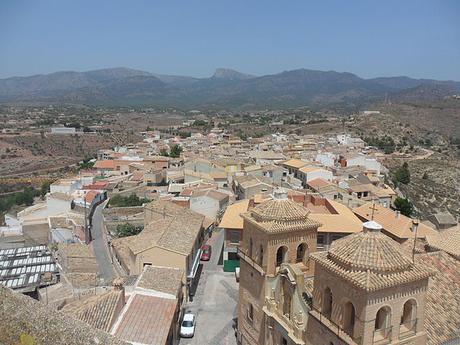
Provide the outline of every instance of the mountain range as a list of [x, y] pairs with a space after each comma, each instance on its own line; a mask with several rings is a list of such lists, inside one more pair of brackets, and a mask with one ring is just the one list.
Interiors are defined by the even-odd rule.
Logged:
[[272, 107], [278, 108], [299, 106], [338, 105], [357, 107], [385, 99], [430, 100], [452, 94], [460, 91], [460, 82], [425, 79], [415, 79], [407, 77], [387, 77], [368, 79], [361, 78], [353, 73], [302, 69], [287, 71], [276, 74], [260, 76], [245, 74], [230, 69], [218, 68], [211, 77], [205, 78], [156, 74], [134, 69], [119, 67], [83, 72], [65, 71], [48, 74], [0, 79], [0, 102], [17, 103], [32, 102], [75, 103], [98, 105], [146, 105], [169, 106], [188, 108], [203, 107], [221, 109], [252, 109]]

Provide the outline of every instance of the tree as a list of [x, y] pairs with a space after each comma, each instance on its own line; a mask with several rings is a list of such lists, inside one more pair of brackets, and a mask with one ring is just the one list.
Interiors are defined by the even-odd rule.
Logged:
[[125, 223], [123, 224], [119, 224], [116, 229], [116, 236], [119, 237], [124, 237], [136, 235], [140, 233], [143, 229], [143, 227], [141, 226], [136, 226], [130, 223]]
[[119, 194], [114, 195], [109, 201], [109, 205], [115, 207], [126, 207], [141, 206], [145, 203], [151, 202], [150, 201], [150, 199], [146, 198], [139, 198], [136, 194], [132, 193], [130, 196], [126, 197]]
[[168, 151], [166, 149], [162, 148], [161, 150], [160, 148], [160, 155], [163, 156], [168, 157], [169, 155]]
[[169, 156], [173, 158], [178, 158], [182, 152], [183, 150], [181, 146], [177, 144], [175, 144], [171, 147], [170, 151]]
[[396, 209], [397, 210], [401, 212], [401, 214], [406, 215], [404, 216], [410, 217], [414, 211], [414, 208], [412, 203], [406, 198], [397, 197], [395, 200], [394, 205]]
[[410, 184], [410, 173], [407, 162], [404, 162], [404, 163], [401, 167], [397, 169], [394, 175], [396, 183]]
[[42, 197], [46, 195], [50, 190], [50, 185], [51, 185], [53, 181], [51, 180], [47, 180], [43, 182], [41, 186], [40, 193]]

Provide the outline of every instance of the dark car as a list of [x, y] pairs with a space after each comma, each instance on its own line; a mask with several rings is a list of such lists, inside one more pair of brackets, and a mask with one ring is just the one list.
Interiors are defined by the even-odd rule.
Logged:
[[212, 253], [211, 246], [209, 245], [204, 245], [200, 248], [202, 249], [201, 260], [204, 261], [209, 261], [211, 257], [211, 251]]

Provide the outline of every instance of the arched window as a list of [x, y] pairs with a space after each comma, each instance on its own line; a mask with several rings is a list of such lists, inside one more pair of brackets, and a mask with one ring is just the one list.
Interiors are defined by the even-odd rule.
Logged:
[[296, 262], [306, 262], [306, 258], [307, 250], [308, 247], [306, 243], [302, 243], [298, 245], [297, 249], [296, 258]]
[[347, 302], [344, 306], [343, 313], [343, 328], [348, 335], [353, 338], [353, 334], [355, 322], [356, 314], [354, 306], [351, 302]]
[[322, 314], [328, 318], [330, 318], [332, 313], [332, 306], [333, 302], [331, 289], [328, 286], [324, 291], [323, 293], [322, 310], [321, 309]]
[[402, 331], [406, 331], [413, 330], [414, 326], [415, 326], [416, 316], [416, 311], [417, 305], [415, 300], [413, 299], [409, 299], [411, 300], [406, 301], [403, 307], [403, 309], [401, 319], [401, 329]]
[[286, 262], [287, 247], [286, 246], [282, 246], [278, 248], [276, 255], [276, 267], [279, 267], [282, 263]]
[[374, 337], [381, 338], [386, 338], [389, 336], [391, 329], [391, 310], [388, 306], [384, 306], [378, 310], [375, 320], [375, 332]]
[[258, 263], [261, 267], [263, 263], [263, 254], [264, 256], [263, 246], [261, 245], [260, 244], [259, 257]]
[[248, 255], [251, 259], [252, 258], [253, 252], [253, 242], [252, 238], [250, 238], [248, 251]]

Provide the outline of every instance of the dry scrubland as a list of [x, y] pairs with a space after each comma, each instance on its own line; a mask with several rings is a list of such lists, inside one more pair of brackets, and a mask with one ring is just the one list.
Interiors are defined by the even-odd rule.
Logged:
[[0, 151], [1, 155], [0, 166], [0, 176], [4, 177], [13, 176], [35, 172], [40, 172], [53, 171], [77, 163], [84, 158], [95, 154], [98, 149], [107, 148], [140, 140], [140, 136], [119, 132], [121, 133], [102, 134], [58, 135], [46, 134], [43, 136], [36, 134], [17, 135], [13, 136], [9, 135], [0, 136]]

